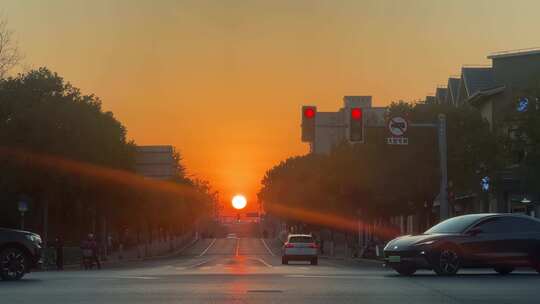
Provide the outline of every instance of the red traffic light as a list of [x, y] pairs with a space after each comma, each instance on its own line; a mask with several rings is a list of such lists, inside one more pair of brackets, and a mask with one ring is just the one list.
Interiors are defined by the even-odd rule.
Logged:
[[360, 120], [362, 117], [362, 109], [360, 108], [352, 108], [351, 111], [351, 118], [354, 120]]
[[304, 111], [304, 116], [305, 118], [309, 118], [310, 119], [315, 117], [315, 109], [313, 108], [305, 108]]

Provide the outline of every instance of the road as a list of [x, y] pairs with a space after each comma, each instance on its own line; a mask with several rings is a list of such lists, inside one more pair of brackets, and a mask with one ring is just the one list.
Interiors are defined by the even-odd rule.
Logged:
[[457, 277], [438, 277], [427, 271], [412, 277], [400, 277], [376, 263], [353, 261], [321, 259], [318, 267], [300, 262], [289, 265], [281, 265], [278, 249], [258, 238], [207, 239], [200, 241], [180, 255], [168, 258], [91, 271], [39, 272], [30, 274], [21, 282], [0, 282], [0, 303], [247, 303], [514, 303], [539, 303], [540, 275], [524, 270], [508, 276], [500, 276], [491, 271], [462, 271]]

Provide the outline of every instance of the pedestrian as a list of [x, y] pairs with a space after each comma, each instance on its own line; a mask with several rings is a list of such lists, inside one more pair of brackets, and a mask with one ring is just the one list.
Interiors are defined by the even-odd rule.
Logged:
[[93, 234], [91, 234], [91, 245], [93, 262], [96, 264], [98, 269], [102, 268], [101, 267], [101, 266], [99, 258], [99, 249], [97, 243]]
[[112, 251], [113, 247], [113, 239], [112, 235], [109, 234], [107, 238], [107, 251], [108, 253]]
[[81, 249], [83, 250], [83, 260], [84, 268], [87, 269], [91, 269], [94, 263], [95, 263], [98, 269], [102, 268], [101, 267], [98, 254], [98, 248], [97, 243], [95, 239], [94, 234], [90, 233], [89, 235], [88, 233], [87, 239], [83, 241], [81, 245]]
[[62, 237], [60, 236], [58, 236], [55, 240], [56, 261], [57, 270], [63, 270], [64, 266], [64, 242]]
[[91, 234], [88, 234], [86, 238], [81, 241], [81, 245], [80, 246], [82, 253], [82, 266], [83, 266], [85, 270], [91, 269], [92, 267], [92, 252], [90, 240], [91, 238]]

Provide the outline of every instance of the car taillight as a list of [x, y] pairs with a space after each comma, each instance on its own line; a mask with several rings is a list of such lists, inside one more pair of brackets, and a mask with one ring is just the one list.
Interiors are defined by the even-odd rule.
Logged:
[[312, 243], [308, 246], [311, 248], [318, 248], [317, 244], [313, 243]]
[[285, 248], [293, 248], [296, 246], [292, 245], [294, 244], [288, 243], [286, 245], [285, 243]]

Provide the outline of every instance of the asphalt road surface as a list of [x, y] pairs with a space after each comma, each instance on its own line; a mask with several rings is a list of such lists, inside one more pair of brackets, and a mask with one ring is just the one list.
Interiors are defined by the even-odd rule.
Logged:
[[500, 276], [489, 270], [462, 271], [456, 277], [438, 277], [429, 272], [419, 272], [415, 277], [402, 277], [376, 263], [366, 262], [321, 259], [318, 267], [300, 262], [289, 265], [281, 265], [278, 249], [258, 238], [209, 239], [200, 241], [179, 256], [159, 260], [128, 264], [107, 269], [88, 271], [40, 272], [32, 273], [19, 282], [0, 282], [0, 303], [202, 303], [513, 303], [540, 303], [540, 276], [536, 272], [522, 271], [506, 276]]

